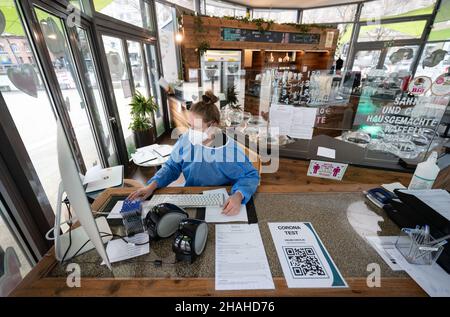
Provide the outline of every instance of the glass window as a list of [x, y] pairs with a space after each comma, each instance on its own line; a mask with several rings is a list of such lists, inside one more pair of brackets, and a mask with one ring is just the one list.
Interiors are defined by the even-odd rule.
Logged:
[[436, 41], [440, 40], [445, 41], [450, 39], [450, 0], [442, 0], [439, 10], [435, 18], [432, 30], [431, 29], [430, 35], [428, 41]]
[[191, 10], [194, 11], [194, 0], [166, 0], [166, 1]]
[[148, 22], [150, 21], [149, 10], [149, 6], [147, 2], [140, 0], [111, 0], [107, 1], [103, 0], [93, 0], [94, 6], [96, 11], [114, 18], [134, 25], [139, 27], [143, 27], [147, 29], [152, 30], [152, 24]]
[[245, 7], [237, 6], [232, 4], [219, 1], [207, 0], [206, 1], [206, 10], [205, 14], [211, 16], [216, 16], [220, 17], [225, 16], [239, 16], [243, 17], [246, 16], [246, 9]]
[[368, 73], [373, 69], [376, 69], [378, 64], [379, 59], [381, 54], [381, 50], [366, 50], [368, 51], [361, 50], [356, 53], [355, 56], [353, 64], [353, 71], [357, 71], [361, 72], [361, 75], [362, 79], [367, 78]]
[[163, 118], [164, 112], [162, 101], [161, 91], [159, 86], [158, 81], [160, 77], [159, 73], [158, 68], [157, 58], [155, 45], [145, 44], [145, 52], [148, 70], [151, 94], [154, 98], [155, 97], [159, 106], [158, 110], [156, 111], [155, 118], [157, 136], [159, 136], [165, 132], [164, 117]]
[[339, 31], [339, 36], [336, 49], [335, 56], [336, 59], [340, 57], [345, 61], [348, 56], [349, 49], [353, 28], [353, 24], [349, 23], [345, 24], [338, 24], [337, 27]]
[[384, 69], [389, 73], [397, 73], [403, 71], [409, 72], [411, 70], [411, 66], [416, 57], [418, 49], [418, 46], [396, 46], [388, 48], [386, 58], [384, 62]]
[[93, 104], [90, 105], [94, 123], [96, 123], [99, 133], [99, 139], [107, 160], [110, 166], [114, 166], [119, 164], [119, 162], [112, 137], [110, 132], [104, 105], [102, 100], [101, 91], [98, 85], [99, 82], [96, 67], [92, 55], [92, 51], [89, 39], [88, 38], [86, 30], [77, 27], [78, 45], [82, 58], [86, 72], [84, 75], [84, 80], [86, 80], [88, 89], [93, 97]]
[[108, 36], [102, 36], [106, 56], [114, 92], [116, 102], [120, 118], [120, 121], [124, 138], [126, 143], [128, 154], [134, 153], [136, 148], [133, 137], [133, 133], [129, 126], [131, 122], [130, 109], [129, 105], [131, 101], [132, 93], [130, 82], [130, 76], [127, 70], [123, 44], [121, 39]]
[[159, 43], [162, 61], [164, 78], [169, 82], [174, 82], [178, 80], [179, 76], [179, 72], [177, 54], [177, 50], [175, 42], [176, 21], [175, 14], [175, 8], [163, 4], [156, 1], [157, 22], [159, 34]]
[[273, 20], [278, 23], [296, 23], [297, 21], [297, 10], [267, 10], [253, 9], [253, 19], [259, 18], [270, 19], [268, 20]]
[[347, 22], [354, 22], [357, 5], [344, 5], [346, 6], [341, 6], [321, 8], [316, 9], [304, 10], [302, 16], [302, 23], [308, 24], [313, 23], [324, 23]]
[[135, 90], [140, 92], [144, 96], [148, 97], [148, 91], [146, 86], [146, 82], [144, 76], [144, 72], [141, 43], [133, 41], [127, 41], [129, 60], [132, 72], [132, 76], [134, 84]]
[[435, 43], [428, 43], [425, 47], [419, 63], [417, 68], [415, 76], [419, 76], [423, 75], [431, 78], [433, 82], [437, 79], [437, 77], [444, 73], [448, 73], [450, 70], [450, 54], [446, 53], [450, 50], [450, 42], [437, 42]]
[[[0, 297], [7, 297], [21, 281], [26, 274], [31, 270], [31, 266], [26, 256], [24, 251], [8, 221], [7, 214], [3, 204], [0, 199], [0, 257], [1, 261], [0, 266]], [[2, 266], [6, 263], [6, 267]], [[5, 258], [8, 261], [3, 261]]]
[[365, 25], [361, 26], [360, 31], [358, 38], [358, 42], [383, 41], [397, 40], [408, 39], [416, 39], [421, 38], [426, 22], [425, 20], [420, 20], [418, 21], [405, 22], [395, 23], [381, 24], [371, 25]]
[[414, 16], [418, 15], [431, 14], [433, 10], [436, 0], [423, 0], [419, 1], [403, 0], [377, 0], [375, 1], [369, 1], [364, 3], [361, 13], [361, 20], [368, 19], [379, 19], [396, 17], [407, 16]]
[[[13, 52], [10, 46], [12, 42], [29, 44], [14, 4], [14, 0], [5, 0], [0, 2], [0, 9], [4, 12], [8, 12], [8, 20], [15, 21], [15, 23], [8, 24], [5, 30], [0, 37], [0, 45], [5, 50], [0, 55], [0, 90], [34, 167], [49, 201], [55, 209], [60, 176], [58, 166], [56, 140], [56, 122], [54, 113], [38, 67], [34, 62], [33, 53], [29, 51], [23, 51], [19, 55]], [[25, 57], [26, 63], [20, 65], [17, 57]], [[0, 229], [0, 233], [4, 231]]]
[[82, 0], [70, 0], [69, 2], [75, 7], [80, 10], [83, 10]]
[[42, 10], [36, 8], [35, 10], [43, 33], [46, 46], [49, 52], [52, 64], [57, 77], [59, 86], [61, 90], [74, 132], [83, 157], [84, 163], [87, 169], [101, 163], [99, 157], [96, 144], [88, 115], [88, 111], [86, 102], [83, 97], [82, 91], [76, 69], [68, 44], [62, 20]]

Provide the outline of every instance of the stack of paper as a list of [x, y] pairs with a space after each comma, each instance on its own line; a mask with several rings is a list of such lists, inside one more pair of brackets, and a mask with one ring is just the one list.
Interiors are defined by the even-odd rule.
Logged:
[[394, 271], [401, 271], [403, 270], [398, 264], [394, 257], [391, 256], [387, 250], [395, 248], [395, 244], [397, 240], [397, 236], [367, 236], [366, 238], [369, 243], [386, 263]]
[[399, 266], [403, 268], [408, 274], [429, 296], [436, 297], [450, 297], [450, 275], [445, 271], [436, 263], [432, 265], [420, 265], [410, 264], [396, 248], [386, 249], [386, 250], [391, 257], [395, 259]]
[[409, 194], [415, 196], [434, 210], [439, 213], [448, 220], [450, 221], [450, 193], [443, 189], [430, 189], [428, 190], [402, 190], [403, 193]]
[[224, 224], [220, 225], [216, 225], [216, 243], [215, 286], [215, 290], [221, 290], [260, 289], [274, 289], [274, 285], [264, 248], [258, 225], [256, 224]]

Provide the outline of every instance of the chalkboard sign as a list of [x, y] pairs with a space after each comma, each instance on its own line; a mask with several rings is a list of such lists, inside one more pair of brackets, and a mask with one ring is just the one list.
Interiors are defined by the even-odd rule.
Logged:
[[320, 40], [320, 34], [300, 33], [288, 33], [289, 35], [289, 43], [302, 44], [319, 44]]
[[320, 41], [320, 34], [300, 33], [291, 33], [285, 32], [267, 31], [263, 32], [256, 30], [245, 29], [231, 28], [221, 28], [221, 39], [224, 41], [253, 42], [279, 43], [290, 44], [318, 44]]

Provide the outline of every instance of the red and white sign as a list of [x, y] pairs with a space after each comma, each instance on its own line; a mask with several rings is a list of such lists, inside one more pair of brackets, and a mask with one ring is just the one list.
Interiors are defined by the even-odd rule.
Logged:
[[426, 93], [430, 88], [432, 84], [432, 81], [430, 77], [424, 76], [418, 76], [413, 79], [410, 83], [408, 89], [411, 94], [418, 95], [422, 95]]
[[432, 86], [431, 90], [434, 95], [440, 96], [444, 96], [450, 94], [450, 74], [441, 74], [435, 81]]
[[307, 176], [310, 176], [338, 180], [342, 180], [348, 164], [345, 164], [333, 162], [320, 161], [316, 160], [311, 160], [307, 174]]

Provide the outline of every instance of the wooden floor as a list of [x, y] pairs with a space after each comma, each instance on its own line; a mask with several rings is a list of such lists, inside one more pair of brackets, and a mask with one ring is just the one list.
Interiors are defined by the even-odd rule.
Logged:
[[[320, 178], [312, 177], [307, 176], [309, 161], [289, 159], [281, 158], [278, 171], [275, 173], [261, 175], [261, 185], [263, 185], [259, 192], [265, 191], [285, 193], [296, 192], [300, 192], [357, 191], [367, 190], [385, 183], [399, 182], [407, 186], [409, 183], [412, 175], [407, 173], [381, 170], [349, 166], [344, 176], [342, 181], [332, 181]], [[144, 183], [156, 173], [156, 168], [150, 168], [134, 167], [129, 174], [128, 177]]]

